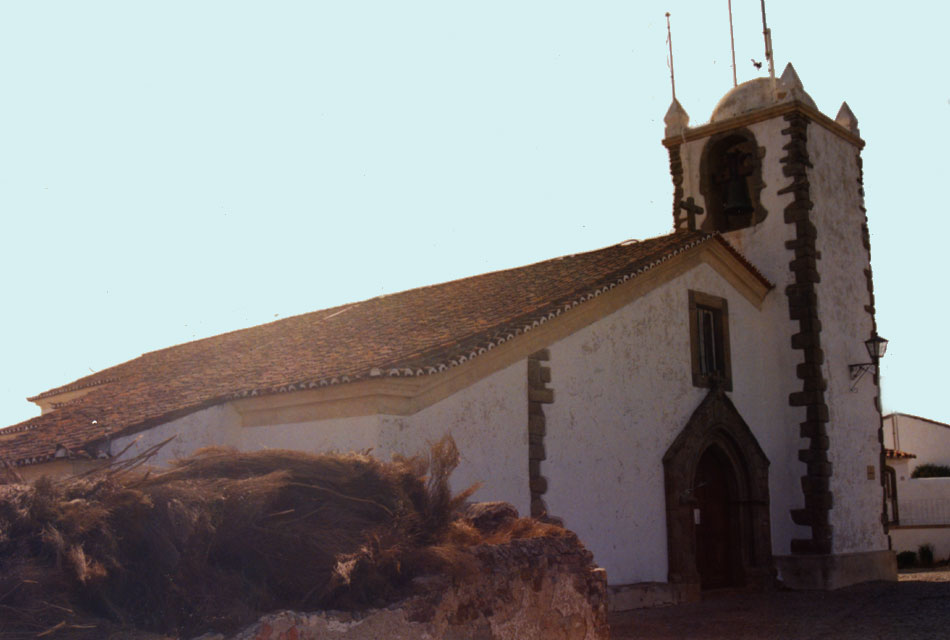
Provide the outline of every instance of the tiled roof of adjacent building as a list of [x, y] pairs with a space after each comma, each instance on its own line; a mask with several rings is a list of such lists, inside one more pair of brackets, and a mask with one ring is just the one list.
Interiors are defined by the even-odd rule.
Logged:
[[687, 231], [642, 241], [631, 241], [593, 251], [425, 287], [314, 312], [159, 350], [35, 396], [39, 400], [82, 389], [85, 393], [55, 406], [48, 413], [0, 430], [0, 459], [16, 466], [83, 454], [91, 443], [153, 426], [203, 408], [243, 397], [291, 392], [385, 376], [428, 376], [463, 363], [660, 264], [705, 242], [721, 242], [760, 280], [771, 285], [720, 236]]
[[915, 454], [894, 449], [885, 448], [884, 450], [886, 459], [913, 459], [917, 457]]

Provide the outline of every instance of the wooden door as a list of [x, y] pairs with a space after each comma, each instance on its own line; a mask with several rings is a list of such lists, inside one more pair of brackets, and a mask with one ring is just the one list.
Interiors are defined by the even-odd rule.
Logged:
[[694, 516], [696, 536], [697, 563], [702, 589], [708, 589], [735, 586], [736, 582], [738, 551], [736, 538], [737, 524], [732, 518], [735, 486], [734, 474], [729, 461], [721, 452], [711, 447], [700, 458], [694, 482], [696, 501]]

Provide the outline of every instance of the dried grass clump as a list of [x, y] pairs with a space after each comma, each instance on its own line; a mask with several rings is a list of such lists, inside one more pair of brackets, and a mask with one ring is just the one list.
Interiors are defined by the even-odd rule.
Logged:
[[128, 464], [81, 477], [0, 486], [0, 639], [44, 637], [62, 638], [151, 637], [148, 632], [192, 636], [209, 630], [230, 631], [276, 609], [358, 608], [383, 605], [404, 595], [413, 577], [435, 573], [463, 576], [474, 567], [468, 546], [539, 535], [564, 535], [563, 528], [508, 516], [480, 529], [460, 511], [475, 487], [453, 496], [447, 479], [460, 460], [455, 443], [448, 437], [433, 446], [428, 456], [397, 458], [386, 464], [364, 454], [314, 455], [293, 451], [238, 452], [214, 447], [178, 461], [167, 471], [148, 474]]

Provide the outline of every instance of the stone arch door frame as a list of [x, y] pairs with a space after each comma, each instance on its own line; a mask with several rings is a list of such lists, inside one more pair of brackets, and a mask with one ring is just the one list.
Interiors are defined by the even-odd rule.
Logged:
[[738, 516], [738, 571], [745, 585], [755, 587], [768, 585], [774, 574], [771, 550], [768, 475], [769, 461], [752, 432], [731, 401], [722, 389], [712, 389], [696, 409], [663, 458], [666, 500], [669, 578], [679, 600], [699, 599], [700, 592], [700, 577], [697, 565], [697, 551], [693, 509], [696, 504], [693, 485], [699, 459], [711, 447], [717, 447], [731, 465], [736, 481], [736, 504]]

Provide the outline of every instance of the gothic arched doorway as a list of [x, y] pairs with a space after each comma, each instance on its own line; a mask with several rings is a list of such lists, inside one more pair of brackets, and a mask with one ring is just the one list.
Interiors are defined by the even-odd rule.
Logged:
[[698, 598], [700, 589], [747, 585], [754, 586], [765, 585], [773, 577], [769, 517], [768, 460], [751, 431], [722, 389], [712, 389], [702, 402], [664, 456], [669, 568], [669, 580], [680, 592], [680, 599]]

